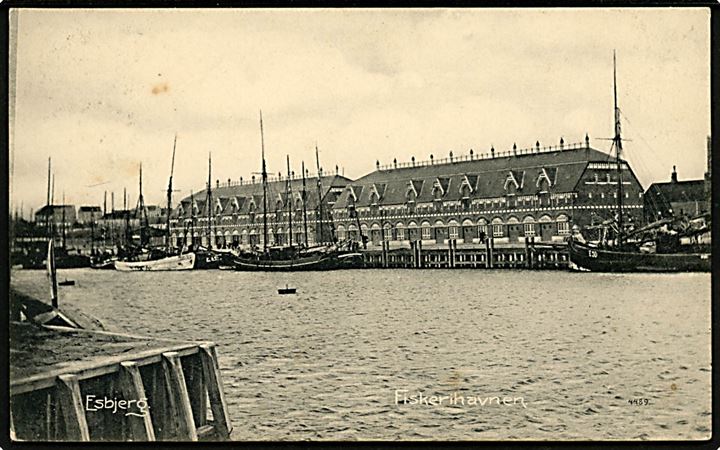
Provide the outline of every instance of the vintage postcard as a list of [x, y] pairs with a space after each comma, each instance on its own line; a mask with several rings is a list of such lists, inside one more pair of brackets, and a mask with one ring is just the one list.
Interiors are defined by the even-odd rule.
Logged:
[[694, 441], [711, 439], [711, 256], [710, 9], [694, 8], [399, 9], [10, 9], [10, 295], [10, 438], [14, 441], [554, 441]]

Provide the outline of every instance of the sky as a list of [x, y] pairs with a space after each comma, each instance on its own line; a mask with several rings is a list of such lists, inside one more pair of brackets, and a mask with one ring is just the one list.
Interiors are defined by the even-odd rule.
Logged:
[[138, 168], [142, 162], [145, 203], [164, 205], [175, 134], [177, 142], [174, 176], [175, 200], [205, 188], [208, 156], [212, 152], [212, 180], [247, 179], [261, 170], [259, 110], [263, 115], [266, 158], [269, 173], [286, 172], [286, 155], [290, 156], [293, 171], [300, 172], [301, 161], [315, 172], [315, 145], [325, 172], [336, 169], [353, 180], [375, 169], [375, 164], [420, 160], [466, 154], [510, 149], [515, 142], [519, 148], [581, 141], [588, 133], [593, 147], [609, 153], [613, 128], [613, 49], [617, 54], [618, 101], [623, 121], [624, 155], [646, 189], [651, 182], [668, 181], [674, 164], [681, 180], [701, 178], [706, 170], [706, 138], [710, 132], [709, 10], [703, 8], [557, 9], [284, 9], [14, 10], [11, 19], [10, 125], [11, 212], [22, 206], [25, 217], [46, 203], [48, 157], [52, 157], [55, 180], [55, 201], [83, 205], [102, 205], [104, 192], [115, 192], [115, 207], [122, 207], [123, 187], [134, 207], [138, 194]]

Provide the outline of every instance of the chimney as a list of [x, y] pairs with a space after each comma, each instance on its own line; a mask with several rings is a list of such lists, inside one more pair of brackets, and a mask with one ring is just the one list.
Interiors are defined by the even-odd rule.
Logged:
[[412, 166], [415, 167], [415, 158], [413, 155], [411, 158]]
[[491, 151], [491, 157], [493, 157], [494, 159], [495, 151], [494, 146], [491, 146], [490, 153]]
[[434, 160], [433, 154], [430, 154], [430, 162], [432, 166], [433, 163], [433, 158]]
[[590, 148], [590, 144], [589, 135], [586, 133], [585, 139], [586, 149], [588, 149]]
[[470, 156], [470, 159], [473, 160], [474, 152], [472, 148], [471, 148], [469, 152]]
[[451, 150], [449, 153], [449, 157], [451, 164], [453, 161], [453, 153]]
[[564, 140], [561, 136], [560, 143], [560, 150], [563, 150], [564, 148]]
[[240, 180], [240, 185], [243, 185], [243, 178], [241, 175], [239, 182]]
[[394, 168], [397, 169], [397, 159], [395, 158], [394, 157], [393, 162]]
[[540, 150], [540, 145], [539, 141], [536, 141], [536, 150], [539, 154]]
[[676, 166], [673, 166], [673, 170], [671, 176], [671, 180], [673, 183], [677, 183], [678, 181], [676, 169]]
[[227, 183], [229, 187], [231, 184], [231, 178], [228, 178]]

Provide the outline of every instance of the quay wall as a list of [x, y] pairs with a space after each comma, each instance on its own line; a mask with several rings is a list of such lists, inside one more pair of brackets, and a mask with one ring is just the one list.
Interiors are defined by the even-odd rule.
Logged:
[[414, 241], [403, 247], [392, 247], [388, 241], [378, 246], [371, 246], [361, 251], [366, 268], [444, 268], [505, 269], [561, 270], [569, 268], [569, 257], [566, 244], [538, 244], [531, 238], [526, 238], [521, 245], [497, 245], [491, 237], [483, 244], [459, 244], [453, 239], [442, 245], [425, 244], [421, 241]]

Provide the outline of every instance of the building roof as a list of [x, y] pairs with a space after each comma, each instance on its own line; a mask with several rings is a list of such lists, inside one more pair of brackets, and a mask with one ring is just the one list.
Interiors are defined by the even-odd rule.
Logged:
[[67, 212], [71, 211], [74, 212], [76, 207], [73, 205], [46, 205], [41, 208], [35, 212], [35, 216], [47, 216], [61, 214], [63, 209]]
[[658, 205], [663, 205], [667, 208], [670, 208], [670, 202], [683, 202], [702, 201], [706, 200], [705, 185], [705, 180], [689, 180], [685, 181], [675, 181], [659, 183], [653, 183], [647, 190], [645, 195], [648, 200], [654, 202]]
[[82, 206], [79, 208], [79, 212], [100, 212], [101, 210], [100, 206]]
[[[212, 189], [213, 203], [216, 208], [218, 200], [222, 210], [222, 214], [247, 214], [252, 211], [261, 214], [263, 210], [263, 188], [260, 180], [251, 182], [223, 184]], [[276, 211], [277, 204], [280, 200], [283, 205], [287, 205], [286, 180], [275, 179], [268, 181], [267, 192], [267, 205], [269, 213]], [[343, 187], [352, 180], [340, 175], [321, 176], [322, 188], [322, 196], [327, 202], [334, 203], [336, 195], [331, 190]], [[311, 211], [317, 207], [318, 201], [317, 187], [318, 177], [311, 177], [305, 179], [306, 193], [306, 210]], [[208, 215], [205, 206], [208, 191], [205, 189], [191, 196], [197, 206], [195, 215], [200, 217]], [[180, 216], [190, 218], [192, 213], [190, 206], [191, 195], [181, 200], [175, 210], [175, 217]], [[291, 182], [293, 205], [297, 205], [297, 201], [302, 190], [302, 179], [296, 176]]]
[[435, 199], [450, 201], [466, 198], [492, 198], [504, 196], [511, 190], [518, 195], [534, 195], [548, 186], [543, 185], [549, 181], [551, 192], [569, 192], [574, 190], [589, 162], [609, 162], [613, 158], [606, 153], [587, 147], [574, 147], [566, 150], [542, 151], [507, 152], [498, 157], [463, 159], [430, 164], [424, 163], [408, 167], [379, 169], [351, 183], [339, 197], [335, 205], [336, 209], [346, 207], [357, 197], [356, 206], [367, 206], [373, 204], [375, 192], [380, 193], [378, 204], [404, 204], [413, 195], [415, 202], [431, 202]]

